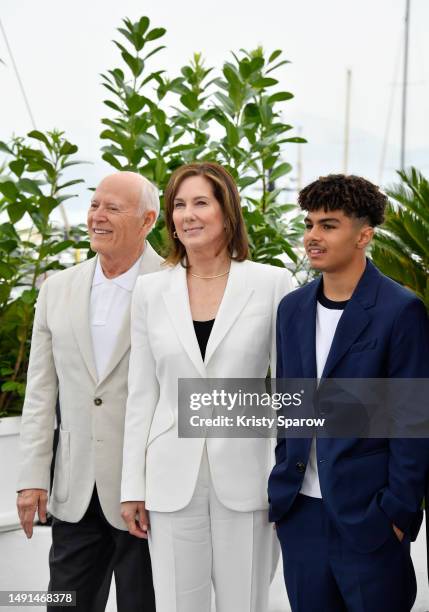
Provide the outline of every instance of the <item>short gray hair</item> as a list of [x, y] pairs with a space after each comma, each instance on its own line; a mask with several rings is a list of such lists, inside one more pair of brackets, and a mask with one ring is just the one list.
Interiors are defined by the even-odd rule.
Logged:
[[140, 210], [142, 213], [148, 210], [153, 210], [156, 214], [155, 221], [159, 215], [160, 209], [160, 202], [158, 190], [153, 183], [149, 181], [146, 177], [141, 176], [142, 180], [142, 184], [140, 200]]

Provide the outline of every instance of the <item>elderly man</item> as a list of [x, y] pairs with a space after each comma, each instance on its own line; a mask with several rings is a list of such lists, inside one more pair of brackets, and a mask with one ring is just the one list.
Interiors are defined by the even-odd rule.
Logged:
[[52, 276], [42, 285], [36, 309], [21, 432], [21, 459], [17, 505], [22, 526], [28, 538], [32, 536], [35, 511], [43, 522], [46, 518], [56, 401], [58, 396], [61, 409], [61, 424], [49, 510], [53, 517], [50, 559], [50, 590], [76, 591], [78, 611], [95, 611], [103, 608], [96, 596], [112, 566], [115, 571], [118, 610], [126, 612], [151, 612], [155, 610], [148, 543], [129, 536], [120, 515], [120, 483], [130, 341], [129, 324], [131, 295], [137, 276], [159, 270], [162, 260], [145, 240], [159, 213], [159, 200], [156, 188], [139, 174], [120, 171], [102, 180], [92, 198], [88, 215], [88, 229], [92, 248], [99, 256]]

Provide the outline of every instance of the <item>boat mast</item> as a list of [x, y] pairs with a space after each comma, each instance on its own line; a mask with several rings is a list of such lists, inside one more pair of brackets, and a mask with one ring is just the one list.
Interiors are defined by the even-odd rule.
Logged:
[[400, 167], [402, 171], [405, 169], [405, 160], [406, 138], [406, 126], [407, 104], [408, 69], [409, 43], [409, 33], [410, 11], [410, 0], [406, 0], [405, 23], [404, 57], [403, 70], [402, 106], [401, 131], [401, 150]]

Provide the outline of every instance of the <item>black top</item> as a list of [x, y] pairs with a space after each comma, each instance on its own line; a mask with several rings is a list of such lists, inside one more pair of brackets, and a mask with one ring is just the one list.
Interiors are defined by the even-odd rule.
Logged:
[[194, 328], [200, 349], [203, 361], [204, 361], [206, 349], [208, 341], [215, 319], [205, 321], [193, 321]]
[[320, 304], [326, 308], [331, 309], [340, 310], [344, 310], [349, 301], [350, 300], [340, 301], [336, 301], [328, 299], [325, 295], [323, 291], [323, 283], [321, 282], [319, 287], [317, 296], [317, 300]]

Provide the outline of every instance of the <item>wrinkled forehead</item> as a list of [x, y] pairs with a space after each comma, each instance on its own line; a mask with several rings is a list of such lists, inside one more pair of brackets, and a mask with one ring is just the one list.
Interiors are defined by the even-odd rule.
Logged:
[[96, 201], [99, 203], [111, 203], [121, 207], [127, 208], [134, 207], [138, 208], [140, 203], [141, 195], [141, 185], [134, 184], [130, 182], [124, 181], [104, 179], [97, 187], [91, 199], [92, 201]]

